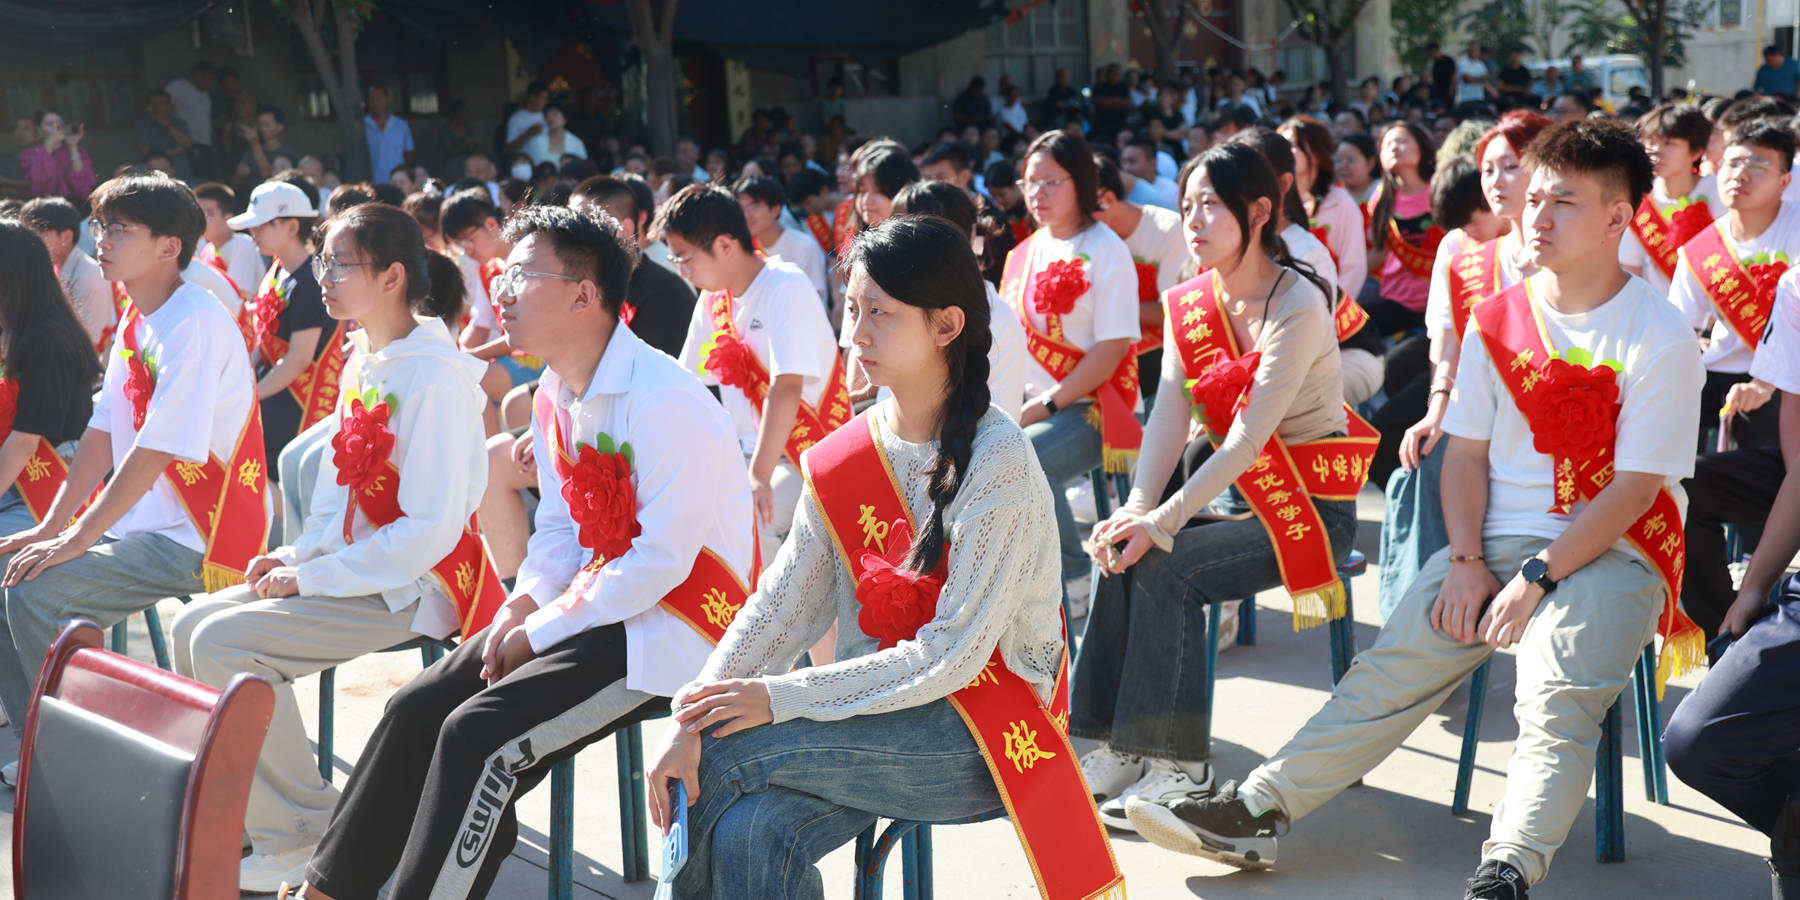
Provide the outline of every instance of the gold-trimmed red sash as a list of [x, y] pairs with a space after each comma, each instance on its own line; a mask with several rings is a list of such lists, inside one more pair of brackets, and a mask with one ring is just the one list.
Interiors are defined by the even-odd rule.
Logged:
[[[1067, 735], [1067, 650], [1065, 646], [1051, 702], [1047, 706], [1032, 687], [1007, 666], [997, 646], [983, 669], [969, 684], [948, 697], [978, 745], [1013, 824], [1044, 900], [1125, 900], [1125, 885]], [[891, 523], [913, 520], [876, 433], [878, 418], [867, 410], [807, 452], [801, 463], [816, 507], [853, 582], [861, 575], [860, 561], [863, 551], [884, 552]], [[947, 545], [938, 571], [946, 571], [950, 550]]]
[[[429, 570], [454, 606], [461, 636], [473, 635], [485, 628], [506, 601], [506, 592], [481, 540], [478, 518], [472, 514], [458, 542], [449, 553]], [[391, 460], [385, 460], [383, 471], [350, 499], [377, 530], [392, 523], [404, 514], [397, 498], [401, 472]], [[350, 399], [359, 395], [360, 385], [356, 369], [352, 366], [344, 372], [341, 396]], [[348, 522], [346, 518], [346, 538], [348, 542]]]
[[807, 216], [805, 221], [811, 234], [822, 250], [828, 257], [833, 255], [834, 249], [832, 239], [831, 226], [827, 224], [823, 215], [819, 213], [812, 213]]
[[1673, 225], [1657, 207], [1651, 194], [1645, 193], [1631, 222], [1631, 230], [1645, 250], [1648, 257], [1667, 280], [1673, 280], [1677, 267], [1680, 244], [1675, 241]]
[[[14, 483], [34, 520], [41, 523], [54, 504], [55, 498], [66, 480], [68, 467], [46, 436], [39, 436], [37, 446]], [[0, 374], [0, 397], [5, 397], [5, 407], [11, 411], [0, 424], [0, 443], [4, 443], [12, 435], [19, 383], [9, 375]], [[98, 487], [75, 514], [78, 517], [99, 491]]]
[[1465, 239], [1449, 262], [1449, 300], [1456, 336], [1459, 342], [1466, 330], [1471, 309], [1485, 299], [1502, 290], [1499, 255], [1500, 237], [1477, 245], [1472, 245]]
[[1347, 341], [1357, 334], [1369, 322], [1369, 317], [1365, 309], [1350, 295], [1340, 291], [1337, 305], [1334, 311], [1334, 323], [1337, 339], [1341, 343]]
[[[1374, 428], [1346, 404], [1348, 437], [1325, 438], [1290, 446], [1277, 435], [1271, 435], [1255, 462], [1233, 482], [1267, 531], [1274, 549], [1283, 586], [1294, 600], [1294, 628], [1301, 629], [1344, 617], [1345, 590], [1336, 570], [1337, 555], [1312, 500], [1354, 500], [1366, 479], [1380, 437]], [[1216, 272], [1209, 271], [1168, 291], [1175, 342], [1185, 374], [1192, 380], [1219, 362], [1237, 359], [1241, 354], [1219, 296]], [[1209, 437], [1216, 446], [1225, 436], [1209, 429]]]
[[1723, 218], [1694, 236], [1677, 251], [1678, 257], [1685, 260], [1720, 319], [1753, 351], [1768, 323], [1770, 310], [1757, 302], [1759, 284], [1757, 279], [1741, 262], [1736, 248], [1726, 233], [1726, 222]]
[[832, 223], [832, 243], [840, 255], [847, 250], [849, 243], [857, 236], [852, 223], [855, 195], [851, 194], [843, 198], [835, 211]]
[[[1665, 604], [1658, 623], [1658, 633], [1663, 638], [1657, 676], [1658, 696], [1669, 678], [1699, 664], [1704, 658], [1704, 634], [1678, 607], [1685, 562], [1685, 538], [1682, 512], [1670, 491], [1662, 486], [1651, 506], [1625, 531], [1625, 537], [1651, 565], [1666, 586]], [[1540, 383], [1552, 349], [1527, 281], [1516, 284], [1475, 308], [1474, 321], [1495, 370], [1522, 415], [1528, 406], [1520, 400]], [[1563, 461], [1563, 470], [1554, 473], [1558, 492], [1571, 491], [1582, 501], [1591, 503], [1612, 480], [1615, 472], [1611, 448], [1604, 448], [1587, 459]], [[1535, 433], [1543, 423], [1531, 422], [1527, 415], [1527, 423]]]
[[[1109, 377], [1089, 396], [1094, 402], [1087, 417], [1102, 436], [1104, 470], [1111, 473], [1129, 473], [1141, 447], [1143, 429], [1133, 412], [1140, 396], [1136, 353], [1127, 352]], [[1025, 331], [1028, 354], [1059, 382], [1067, 377], [1085, 356], [1085, 351], [1064, 340], [1060, 315], [1052, 313], [1045, 316], [1046, 333], [1037, 329], [1028, 313], [1028, 288], [1034, 274], [1031, 249], [1042, 228], [1013, 248], [1007, 256], [1001, 288], [1002, 299], [1014, 310]]]
[[[797, 409], [794, 424], [784, 444], [787, 458], [796, 463], [805, 451], [850, 419], [851, 407], [843, 366], [843, 354], [833, 352], [834, 362], [818, 409], [802, 399]], [[772, 381], [766, 367], [745, 345], [743, 357], [748, 373], [749, 383], [738, 388], [760, 417]], [[715, 342], [721, 335], [743, 342], [734, 325], [734, 299], [726, 291], [706, 292], [700, 300], [706, 304], [712, 319]]]
[[[696, 557], [688, 577], [659, 601], [661, 607], [686, 623], [710, 643], [716, 645], [743, 606], [756, 582], [760, 568], [760, 547], [753, 545], [750, 577], [747, 583], [712, 549], [703, 547]], [[539, 390], [534, 398], [534, 419], [547, 444], [553, 448], [553, 468], [560, 480], [566, 482], [573, 476], [576, 460], [569, 452], [560, 415], [548, 391]], [[584, 547], [594, 553], [556, 602], [563, 603], [584, 595], [607, 560], [596, 551]]]
[[[266, 552], [269, 526], [266, 497], [267, 471], [260, 409], [252, 383], [249, 409], [228, 464], [211, 453], [204, 464], [175, 460], [163, 472], [189, 520], [204, 542], [201, 578], [209, 593], [242, 583], [249, 560]], [[119, 334], [122, 351], [140, 353], [135, 327], [142, 314], [129, 303], [121, 320]], [[131, 402], [119, 396], [113, 402]]]
[[[336, 406], [339, 383], [344, 373], [346, 354], [344, 347], [342, 323], [334, 321], [329, 328], [323, 329], [320, 340], [324, 349], [285, 389], [300, 408], [301, 414], [298, 430], [302, 431], [329, 415]], [[280, 266], [273, 265], [256, 300], [258, 309], [265, 303], [273, 304], [277, 315], [286, 311], [287, 297], [278, 290]], [[289, 342], [272, 333], [257, 348], [266, 365], [274, 366], [287, 355]]]

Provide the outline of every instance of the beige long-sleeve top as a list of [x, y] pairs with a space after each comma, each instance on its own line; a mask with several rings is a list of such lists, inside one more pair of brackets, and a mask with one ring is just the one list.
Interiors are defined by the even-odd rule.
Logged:
[[1147, 425], [1126, 510], [1140, 517], [1158, 548], [1171, 549], [1174, 535], [1200, 509], [1231, 485], [1255, 460], [1273, 434], [1292, 444], [1321, 438], [1346, 430], [1338, 344], [1331, 312], [1318, 288], [1291, 270], [1284, 273], [1264, 320], [1262, 298], [1249, 299], [1245, 312], [1255, 339], [1252, 349], [1262, 354], [1245, 409], [1240, 413], [1216, 450], [1172, 497], [1158, 505], [1156, 501], [1178, 463], [1187, 439], [1193, 404], [1169, 319], [1165, 316], [1164, 354], [1155, 405]]

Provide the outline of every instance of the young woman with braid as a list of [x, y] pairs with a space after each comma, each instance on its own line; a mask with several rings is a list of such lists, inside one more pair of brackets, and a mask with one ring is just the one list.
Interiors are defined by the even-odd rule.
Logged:
[[[1374, 439], [1350, 436], [1352, 422], [1344, 405], [1331, 302], [1337, 291], [1334, 280], [1293, 259], [1279, 233], [1281, 187], [1275, 170], [1254, 144], [1232, 140], [1187, 164], [1179, 180], [1186, 234], [1203, 274], [1163, 294], [1169, 311], [1160, 381], [1129, 500], [1093, 532], [1094, 558], [1102, 574], [1073, 687], [1071, 733], [1103, 742], [1081, 761], [1107, 825], [1130, 829], [1124, 806], [1132, 796], [1157, 805], [1211, 795], [1214, 780], [1208, 759], [1207, 678], [1203, 648], [1211, 606], [1284, 584], [1296, 598], [1296, 612], [1316, 621], [1343, 608], [1334, 564], [1350, 551], [1356, 528], [1354, 496]], [[1204, 424], [1215, 450], [1167, 500], [1160, 500], [1195, 420]], [[1263, 518], [1188, 525], [1191, 516], [1234, 484]], [[1328, 457], [1344, 467], [1330, 484], [1317, 479], [1309, 462]], [[1269, 453], [1275, 443], [1289, 453]]]
[[[667, 830], [672, 819], [667, 785], [679, 777], [687, 788], [690, 857], [674, 883], [677, 897], [823, 898], [816, 861], [884, 815], [938, 822], [988, 814], [1007, 804], [1048, 897], [1123, 897], [1123, 886], [1062, 729], [1061, 678], [1066, 653], [1059, 613], [1058, 547], [1044, 477], [1023, 431], [990, 401], [986, 380], [990, 309], [966, 231], [936, 217], [895, 216], [861, 234], [845, 254], [856, 358], [869, 380], [892, 393], [810, 450], [805, 456], [806, 488], [788, 541], [695, 680], [675, 695], [675, 721], [650, 770], [652, 820]], [[836, 623], [837, 662], [792, 671], [798, 656]]]

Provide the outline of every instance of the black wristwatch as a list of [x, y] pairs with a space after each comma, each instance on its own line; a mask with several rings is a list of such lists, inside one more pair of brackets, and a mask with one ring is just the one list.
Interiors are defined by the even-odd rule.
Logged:
[[1519, 573], [1523, 579], [1540, 587], [1547, 593], [1553, 592], [1558, 585], [1557, 581], [1551, 579], [1548, 574], [1548, 565], [1543, 559], [1534, 556], [1523, 563]]
[[1038, 401], [1052, 417], [1059, 412], [1059, 405], [1054, 401], [1052, 393], [1047, 393]]

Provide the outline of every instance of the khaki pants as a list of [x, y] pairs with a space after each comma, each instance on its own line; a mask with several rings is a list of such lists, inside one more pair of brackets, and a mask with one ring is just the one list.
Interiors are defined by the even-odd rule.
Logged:
[[314, 845], [324, 835], [339, 793], [320, 776], [294, 693], [293, 681], [410, 639], [415, 606], [392, 612], [379, 596], [340, 598], [295, 596], [271, 600], [259, 600], [248, 586], [239, 586], [193, 599], [171, 622], [173, 664], [178, 673], [222, 689], [239, 672], [262, 676], [274, 686], [275, 707], [250, 790], [245, 826], [257, 854], [277, 853]]
[[[1582, 806], [1591, 779], [1603, 716], [1622, 690], [1642, 650], [1653, 635], [1666, 591], [1652, 569], [1635, 555], [1611, 549], [1547, 594], [1516, 645], [1518, 685], [1514, 710], [1520, 730], [1482, 856], [1512, 864], [1533, 884], [1541, 881]], [[1371, 648], [1357, 657], [1323, 708], [1281, 750], [1246, 778], [1242, 794], [1253, 809], [1278, 808], [1293, 821], [1305, 816], [1383, 761], [1494, 651], [1488, 644], [1461, 644], [1430, 628], [1430, 611], [1449, 570], [1448, 547], [1428, 560]], [[1483, 541], [1489, 568], [1504, 584], [1524, 561], [1550, 543], [1543, 538], [1499, 537]]]
[[761, 560], [763, 568], [767, 569], [791, 530], [797, 505], [802, 499], [805, 480], [795, 464], [784, 458], [776, 466], [771, 477], [773, 523], [764, 526], [759, 519], [757, 523], [761, 545]]

